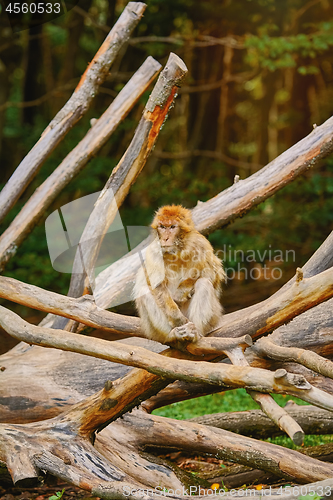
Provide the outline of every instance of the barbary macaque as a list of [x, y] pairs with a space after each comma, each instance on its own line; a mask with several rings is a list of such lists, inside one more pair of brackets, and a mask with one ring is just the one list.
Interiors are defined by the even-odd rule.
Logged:
[[138, 312], [141, 319], [141, 326], [145, 336], [165, 344], [172, 344], [178, 341], [195, 342], [218, 326], [222, 318], [223, 310], [220, 302], [221, 288], [221, 283], [226, 277], [221, 260], [215, 255], [212, 247], [208, 240], [196, 230], [189, 210], [179, 205], [162, 206], [157, 212], [151, 226], [156, 237], [153, 243], [147, 248], [145, 261], [137, 275], [134, 290], [135, 299]]

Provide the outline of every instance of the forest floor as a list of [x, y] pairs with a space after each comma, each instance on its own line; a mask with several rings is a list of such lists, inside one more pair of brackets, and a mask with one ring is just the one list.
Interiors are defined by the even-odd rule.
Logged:
[[87, 492], [81, 489], [68, 484], [60, 482], [51, 485], [45, 484], [40, 486], [28, 488], [16, 487], [12, 485], [4, 486], [6, 485], [0, 485], [0, 500], [61, 500], [59, 499], [68, 500], [77, 500], [81, 499], [88, 500], [88, 499], [95, 500], [99, 500], [99, 497], [93, 497]]
[[[218, 489], [222, 488], [229, 492], [231, 488], [243, 489], [260, 490], [271, 487], [278, 488], [286, 482], [279, 478], [274, 478], [270, 475], [263, 472], [258, 475], [257, 479], [250, 484], [240, 484], [238, 479], [231, 474], [230, 478], [223, 477], [224, 481], [219, 476], [223, 475], [223, 468], [236, 469], [233, 471], [237, 474], [239, 466], [230, 462], [225, 461], [209, 456], [192, 454], [188, 454], [181, 452], [173, 452], [159, 455], [159, 457], [173, 463], [181, 469], [189, 473], [193, 473], [196, 477], [200, 476], [203, 481], [202, 486], [202, 491], [207, 491], [207, 497], [212, 494], [212, 489]], [[0, 500], [100, 500], [100, 498], [91, 496], [88, 492], [64, 482], [52, 476], [47, 476], [44, 484], [31, 487], [17, 487], [10, 484], [0, 484]], [[233, 484], [236, 478], [237, 484]], [[267, 483], [264, 479], [268, 479]]]

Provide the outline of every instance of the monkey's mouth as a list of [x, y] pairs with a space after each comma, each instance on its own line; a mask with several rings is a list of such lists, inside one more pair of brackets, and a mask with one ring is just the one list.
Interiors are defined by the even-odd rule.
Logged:
[[161, 245], [162, 252], [163, 254], [168, 253], [172, 254], [176, 253], [178, 249], [177, 246], [178, 245], [173, 244], [171, 245]]

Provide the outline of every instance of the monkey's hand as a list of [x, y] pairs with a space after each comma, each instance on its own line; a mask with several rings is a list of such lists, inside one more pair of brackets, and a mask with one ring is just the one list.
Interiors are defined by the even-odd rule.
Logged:
[[185, 324], [172, 329], [168, 336], [168, 343], [171, 342], [180, 341], [195, 342], [201, 338], [202, 336], [198, 331], [196, 327], [191, 321]]
[[172, 295], [172, 297], [176, 303], [181, 304], [183, 304], [189, 301], [192, 297], [194, 293], [194, 290], [195, 280], [189, 278], [180, 283], [180, 284], [176, 290]]

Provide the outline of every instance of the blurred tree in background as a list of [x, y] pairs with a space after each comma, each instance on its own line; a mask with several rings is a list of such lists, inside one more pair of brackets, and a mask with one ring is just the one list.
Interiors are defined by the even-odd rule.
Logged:
[[[147, 0], [148, 7], [128, 47], [118, 57], [107, 80], [89, 112], [69, 134], [42, 168], [0, 230], [10, 222], [31, 194], [87, 132], [91, 118], [99, 117], [125, 83], [147, 56], [151, 55], [164, 64], [170, 51], [177, 53], [189, 67], [189, 76], [176, 101], [175, 109], [166, 123], [153, 153], [121, 210], [124, 225], [148, 224], [155, 208], [166, 203], [180, 203], [191, 208], [198, 200], [205, 201], [232, 184], [235, 175], [246, 178], [312, 131], [313, 124], [320, 124], [333, 114], [333, 4], [328, 0], [153, 0]], [[51, 119], [70, 96], [86, 67], [127, 2], [122, 0], [81, 0], [68, 14], [45, 24], [14, 34], [1, 16], [0, 51], [0, 140], [1, 188]], [[225, 297], [226, 310], [231, 310], [257, 301], [272, 293], [306, 260], [333, 229], [333, 159], [327, 158], [318, 169], [311, 171], [269, 199], [244, 218], [210, 236], [212, 243], [221, 250], [232, 281]], [[50, 211], [78, 197], [100, 190], [130, 142], [144, 105], [146, 95], [100, 152], [58, 198]], [[42, 220], [8, 266], [5, 274], [58, 292], [67, 293], [69, 275], [61, 275], [52, 269], [47, 251], [44, 227]], [[282, 270], [281, 276], [274, 272], [275, 266]], [[278, 261], [276, 250], [282, 251]]]

